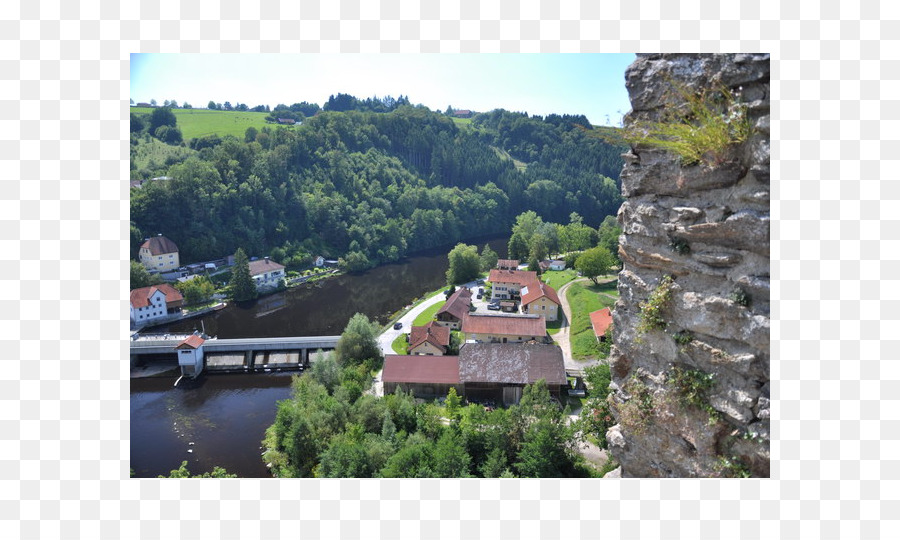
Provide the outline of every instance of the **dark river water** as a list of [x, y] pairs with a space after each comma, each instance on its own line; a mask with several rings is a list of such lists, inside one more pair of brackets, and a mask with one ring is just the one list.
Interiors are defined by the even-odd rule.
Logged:
[[[289, 398], [291, 376], [287, 374], [204, 374], [195, 381], [183, 381], [173, 388], [176, 377], [132, 379], [130, 405], [131, 427], [131, 466], [136, 477], [166, 475], [186, 460], [191, 474], [210, 472], [215, 465], [241, 477], [268, 477], [269, 473], [261, 459], [261, 443], [266, 428], [274, 422], [277, 401]], [[221, 338], [339, 335], [350, 318], [358, 311], [383, 324], [394, 314], [416, 298], [445, 285], [448, 246], [358, 274], [350, 274], [324, 280], [318, 285], [306, 285], [259, 299], [247, 305], [233, 305], [209, 315], [177, 324], [146, 329], [150, 332], [203, 330]], [[507, 236], [466, 241], [481, 248], [487, 243], [504, 259], [507, 252]]]

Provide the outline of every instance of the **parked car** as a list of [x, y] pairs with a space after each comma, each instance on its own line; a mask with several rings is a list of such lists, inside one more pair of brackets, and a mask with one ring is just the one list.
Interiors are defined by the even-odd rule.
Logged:
[[479, 287], [478, 290], [478, 294], [481, 295], [484, 293], [484, 289], [481, 287]]
[[485, 281], [482, 279], [478, 279], [477, 281], [476, 279], [476, 284], [480, 286], [480, 285], [484, 285]]
[[477, 299], [481, 300], [483, 298], [483, 294], [482, 293], [478, 293], [476, 297]]
[[394, 324], [393, 328], [396, 330], [398, 330], [402, 328], [403, 324], [402, 322], [398, 322]]
[[500, 304], [489, 304], [487, 307], [488, 310], [497, 311], [498, 311], [501, 309], [499, 305]]

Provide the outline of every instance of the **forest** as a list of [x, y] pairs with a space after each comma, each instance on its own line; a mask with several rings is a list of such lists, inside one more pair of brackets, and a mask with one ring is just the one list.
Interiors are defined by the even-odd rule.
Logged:
[[566, 223], [573, 211], [583, 217], [585, 225], [597, 227], [605, 217], [614, 214], [621, 203], [618, 177], [623, 149], [597, 138], [584, 117], [550, 115], [544, 118], [498, 110], [476, 116], [470, 127], [460, 127], [447, 115], [409, 104], [408, 99], [372, 101], [339, 94], [300, 126], [289, 129], [276, 126], [248, 129], [243, 138], [213, 135], [181, 141], [173, 116], [153, 111], [152, 115], [132, 115], [131, 149], [133, 157], [143, 145], [164, 143], [175, 150], [162, 161], [131, 163], [133, 180], [167, 176], [131, 190], [131, 253], [134, 258], [142, 238], [161, 232], [178, 244], [183, 264], [221, 257], [242, 248], [251, 256], [267, 255], [289, 267], [307, 264], [314, 254], [339, 259], [346, 270], [357, 271], [402, 258], [409, 253], [452, 244], [463, 239], [506, 232], [520, 213], [531, 209], [547, 222]]

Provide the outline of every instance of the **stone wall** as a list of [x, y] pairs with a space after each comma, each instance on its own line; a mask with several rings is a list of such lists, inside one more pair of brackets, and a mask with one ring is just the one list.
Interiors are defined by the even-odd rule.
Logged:
[[[617, 215], [623, 230], [619, 251], [624, 264], [619, 277], [620, 298], [614, 311], [611, 407], [618, 423], [607, 432], [610, 450], [621, 466], [621, 477], [664, 477], [769, 476], [769, 394], [770, 352], [769, 55], [756, 54], [691, 55], [687, 54], [640, 55], [625, 74], [633, 111], [625, 119], [626, 130], [644, 121], [657, 121], [685, 101], [675, 88], [694, 90], [720, 85], [733, 91], [739, 102], [746, 103], [753, 130], [745, 142], [728, 147], [723, 158], [712, 164], [685, 165], [677, 155], [638, 143], [633, 144], [621, 176], [625, 202]], [[660, 304], [664, 327], [640, 332], [642, 308], [667, 275], [673, 279], [668, 297]], [[678, 373], [691, 382], [712, 381], [707, 389], [678, 383]]]

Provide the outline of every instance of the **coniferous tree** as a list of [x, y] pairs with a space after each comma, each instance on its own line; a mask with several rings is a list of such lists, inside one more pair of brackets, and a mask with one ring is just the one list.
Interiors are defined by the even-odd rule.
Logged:
[[250, 274], [249, 261], [243, 249], [238, 248], [235, 254], [235, 262], [232, 273], [232, 278], [229, 285], [232, 293], [232, 298], [236, 301], [243, 301], [255, 299], [257, 295], [257, 290], [254, 282]]

